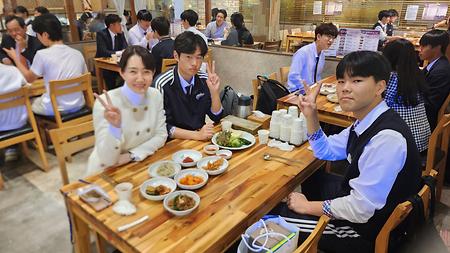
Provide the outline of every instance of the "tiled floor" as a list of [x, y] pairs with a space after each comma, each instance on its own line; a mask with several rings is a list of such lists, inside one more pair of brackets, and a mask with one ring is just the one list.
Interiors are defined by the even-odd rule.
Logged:
[[[5, 180], [5, 189], [0, 192], [0, 252], [10, 253], [29, 252], [56, 252], [60, 253], [73, 251], [70, 240], [70, 230], [63, 199], [59, 191], [61, 184], [61, 178], [55, 155], [48, 154], [51, 170], [46, 173], [38, 169], [36, 165], [24, 158], [16, 162], [4, 164], [0, 164], [0, 170]], [[444, 232], [450, 229], [450, 189], [446, 188], [443, 193], [442, 203], [437, 205], [435, 223], [437, 231], [444, 231], [441, 236], [450, 238], [450, 233]], [[91, 150], [87, 150], [74, 156], [72, 162], [68, 164], [69, 177], [73, 182], [84, 175], [86, 162]], [[434, 249], [432, 245], [425, 244], [426, 252], [441, 252]], [[39, 161], [37, 154], [31, 150], [33, 160]]]

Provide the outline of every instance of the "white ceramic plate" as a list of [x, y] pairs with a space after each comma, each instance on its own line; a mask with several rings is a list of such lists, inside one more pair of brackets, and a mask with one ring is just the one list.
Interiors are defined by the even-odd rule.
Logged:
[[[207, 183], [208, 179], [208, 175], [206, 171], [198, 169], [185, 169], [181, 171], [175, 176], [175, 181], [180, 189], [193, 190], [198, 189], [202, 187]], [[201, 183], [194, 185], [185, 185], [180, 183], [180, 180], [186, 176], [191, 175], [203, 178], [203, 180]]]
[[328, 95], [327, 96], [327, 100], [333, 103], [339, 103], [338, 99], [337, 94], [330, 94]]
[[216, 156], [217, 156], [227, 159], [227, 160], [231, 158], [232, 156], [232, 152], [231, 150], [221, 149], [223, 150], [219, 150], [216, 152]]
[[[181, 166], [180, 164], [173, 161], [165, 160], [163, 161], [159, 161], [154, 163], [149, 166], [148, 171], [149, 175], [152, 177], [167, 177], [172, 178], [181, 170]], [[161, 175], [158, 172], [159, 167], [165, 164], [170, 164], [174, 169], [174, 173], [171, 173], [173, 174], [167, 176]]]
[[[186, 149], [187, 150], [181, 150], [173, 154], [172, 157], [173, 161], [174, 161], [180, 164], [184, 167], [194, 167], [198, 161], [202, 158], [202, 154], [198, 151], [194, 150], [190, 150]], [[187, 157], [189, 157], [193, 159], [193, 162], [188, 163], [184, 163], [183, 160]]]
[[[210, 175], [217, 175], [221, 174], [227, 170], [228, 166], [228, 161], [225, 159], [221, 157], [217, 156], [211, 156], [201, 159], [197, 164], [197, 168], [200, 169], [204, 170]], [[213, 162], [219, 159], [223, 159], [223, 163], [218, 169], [214, 170], [207, 170], [203, 168], [206, 167], [208, 163], [209, 162]]]
[[[169, 212], [175, 215], [176, 216], [183, 216], [187, 215], [191, 213], [199, 206], [200, 202], [200, 198], [196, 193], [191, 191], [182, 190], [180, 191], [176, 191], [171, 193], [164, 199], [163, 204], [164, 208]], [[171, 209], [168, 204], [170, 200], [181, 194], [186, 195], [193, 198], [196, 203], [195, 204], [191, 209], [188, 209], [183, 211], [179, 211]]]
[[250, 147], [254, 145], [256, 141], [255, 137], [251, 134], [245, 131], [233, 130], [233, 132], [240, 132], [241, 134], [241, 136], [240, 137], [245, 139], [251, 142], [249, 145], [244, 145], [240, 147], [230, 147], [222, 146], [217, 144], [216, 139], [218, 135], [220, 132], [214, 134], [214, 135], [212, 138], [212, 143], [219, 146], [219, 147], [223, 149], [234, 150], [242, 150]]
[[209, 145], [204, 146], [203, 150], [206, 154], [210, 155], [214, 155], [219, 149], [219, 147], [218, 146], [213, 144], [209, 144]]
[[[164, 199], [167, 195], [176, 190], [177, 186], [176, 182], [172, 179], [165, 177], [155, 177], [144, 182], [140, 187], [140, 192], [143, 197], [150, 200], [159, 201]], [[163, 195], [151, 195], [146, 193], [146, 190], [148, 186], [156, 187], [160, 185], [163, 185], [171, 189], [170, 193]]]

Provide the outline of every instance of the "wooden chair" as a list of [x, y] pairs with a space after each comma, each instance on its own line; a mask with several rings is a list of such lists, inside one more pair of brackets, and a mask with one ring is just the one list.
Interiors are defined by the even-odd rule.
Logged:
[[[77, 77], [71, 79], [50, 81], [49, 83], [51, 104], [54, 112], [54, 116], [46, 116], [38, 115], [38, 123], [45, 146], [48, 144], [47, 133], [49, 129], [66, 127], [67, 126], [77, 125], [92, 120], [92, 111], [94, 100], [92, 89], [92, 81], [90, 72]], [[82, 91], [85, 101], [85, 106], [77, 112], [62, 115], [58, 110], [57, 97], [73, 93]], [[79, 85], [73, 86], [74, 83], [79, 83]]]
[[281, 84], [286, 85], [288, 80], [288, 75], [290, 70], [290, 66], [286, 66], [288, 67], [281, 67], [280, 70], [280, 74], [279, 78], [280, 83], [283, 83]]
[[280, 51], [281, 44], [281, 40], [277, 40], [279, 41], [265, 41], [263, 45], [263, 48], [261, 49], [268, 51]]
[[213, 49], [209, 48], [207, 53], [204, 58], [204, 62], [205, 62], [210, 65], [212, 65], [213, 58], [212, 57], [212, 50]]
[[440, 201], [446, 167], [448, 149], [449, 145], [450, 131], [450, 114], [445, 114], [439, 122], [430, 137], [428, 150], [427, 153], [427, 159], [425, 169], [425, 171], [423, 171], [423, 175], [429, 175], [432, 169], [438, 171], [438, 176], [436, 188], [436, 200]]
[[[0, 132], [0, 149], [11, 146], [16, 144], [21, 143], [22, 148], [25, 155], [29, 157], [28, 147], [26, 141], [34, 140], [41, 159], [42, 165], [38, 165], [42, 170], [47, 171], [49, 170], [48, 162], [40, 136], [36, 121], [33, 113], [31, 109], [31, 106], [28, 95], [28, 87], [24, 87], [16, 91], [1, 95], [0, 96], [0, 101], [8, 101], [6, 102], [0, 102], [0, 110], [18, 107], [25, 106], [28, 117], [28, 124], [21, 128], [7, 131]], [[3, 186], [3, 180], [0, 174], [0, 190]]]
[[[413, 207], [411, 201], [405, 201], [405, 202], [398, 204], [378, 234], [375, 243], [375, 253], [388, 253], [389, 241], [390, 233], [407, 217], [412, 210]], [[418, 194], [423, 202], [425, 219], [428, 219], [429, 213], [429, 206], [431, 194], [431, 190], [429, 186], [424, 185]], [[433, 169], [430, 173], [431, 176], [435, 178], [438, 172]]]
[[322, 215], [318, 221], [317, 225], [311, 233], [307, 238], [294, 252], [295, 253], [316, 253], [318, 249], [318, 243], [320, 239], [322, 234], [326, 227], [330, 219], [327, 215]]
[[[63, 185], [69, 184], [69, 179], [66, 165], [65, 161], [65, 157], [72, 156], [73, 154], [85, 149], [92, 147], [95, 143], [95, 136], [93, 135], [94, 129], [92, 120], [78, 125], [71, 126], [55, 129], [49, 131], [52, 142], [54, 146], [60, 169]], [[70, 141], [73, 137], [79, 137], [74, 140]], [[90, 135], [86, 134], [93, 133]]]
[[[253, 101], [253, 110], [256, 110], [257, 103], [259, 98], [259, 92], [261, 85], [261, 81], [257, 79], [253, 79], [252, 81], [252, 85], [253, 95], [254, 96]], [[275, 71], [268, 76], [269, 79], [279, 80], [277, 78], [277, 74]]]
[[286, 47], [287, 39], [288, 31], [287, 29], [285, 30], [280, 30], [279, 33], [280, 38], [282, 42], [281, 43], [281, 47], [284, 48]]
[[95, 67], [94, 60], [93, 60], [95, 57], [97, 48], [95, 44], [87, 44], [89, 45], [84, 45], [82, 49], [83, 51], [83, 55], [89, 72], [94, 73]]
[[438, 116], [437, 120], [438, 122], [442, 119], [443, 115], [450, 112], [450, 94], [449, 94], [443, 104], [438, 112]]
[[166, 58], [162, 60], [162, 64], [161, 73], [165, 72], [170, 69], [174, 68], [177, 64], [177, 61], [175, 59], [171, 58]]

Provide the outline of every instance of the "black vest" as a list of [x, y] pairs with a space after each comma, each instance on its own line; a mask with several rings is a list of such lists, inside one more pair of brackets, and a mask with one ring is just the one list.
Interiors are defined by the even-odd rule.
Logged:
[[[364, 238], [374, 242], [377, 235], [392, 212], [398, 204], [407, 200], [411, 196], [418, 193], [421, 183], [420, 155], [411, 132], [408, 126], [394, 110], [389, 109], [378, 117], [369, 128], [358, 137], [355, 132], [351, 129], [347, 145], [347, 155], [350, 154], [351, 158], [351, 162], [349, 165], [343, 182], [341, 196], [349, 195], [351, 188], [349, 184], [350, 180], [358, 177], [360, 173], [358, 165], [358, 161], [368, 142], [379, 132], [386, 129], [390, 129], [400, 133], [406, 139], [407, 145], [407, 155], [405, 163], [398, 175], [387, 198], [386, 204], [382, 209], [375, 211], [374, 215], [369, 219], [367, 223], [359, 224], [354, 223], [352, 227]], [[378, 158], [383, 160], [383, 157]]]
[[[378, 45], [378, 46], [377, 50], [380, 51], [381, 51], [384, 43], [384, 41], [379, 40]], [[382, 25], [378, 22], [374, 24], [372, 28], [373, 29], [374, 29], [379, 26], [380, 27], [382, 27]]]

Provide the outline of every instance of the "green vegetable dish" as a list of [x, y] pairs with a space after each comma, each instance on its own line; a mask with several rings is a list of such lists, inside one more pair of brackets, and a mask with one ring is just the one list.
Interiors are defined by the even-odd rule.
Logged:
[[240, 134], [231, 132], [232, 131], [222, 131], [217, 135], [216, 140], [217, 144], [221, 146], [227, 147], [238, 148], [246, 145], [250, 145], [252, 143], [251, 142], [241, 137], [240, 138]]

